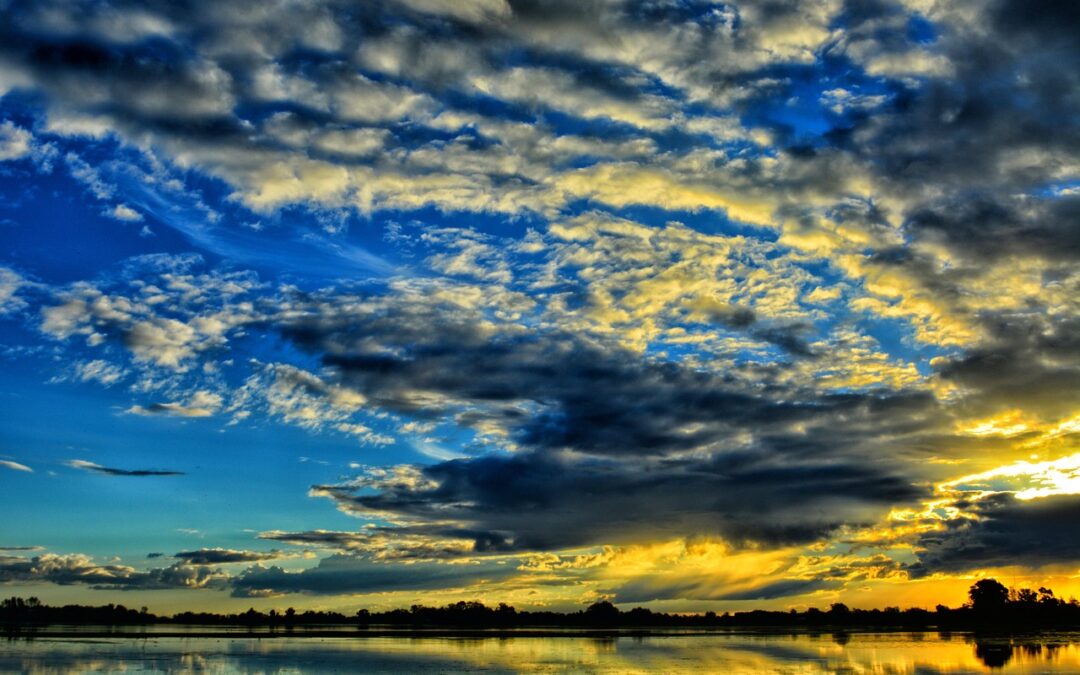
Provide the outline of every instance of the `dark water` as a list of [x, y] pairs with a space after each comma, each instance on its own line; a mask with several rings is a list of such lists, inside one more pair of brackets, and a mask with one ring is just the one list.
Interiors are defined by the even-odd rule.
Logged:
[[167, 673], [196, 672], [225, 673], [663, 673], [973, 673], [1080, 673], [1080, 633], [1076, 632], [1042, 633], [1021, 638], [929, 633], [775, 634], [760, 633], [633, 636], [487, 637], [416, 637], [412, 636], [256, 637], [221, 635], [216, 637], [94, 636], [40, 637], [0, 641], [0, 671], [21, 673], [140, 672]]

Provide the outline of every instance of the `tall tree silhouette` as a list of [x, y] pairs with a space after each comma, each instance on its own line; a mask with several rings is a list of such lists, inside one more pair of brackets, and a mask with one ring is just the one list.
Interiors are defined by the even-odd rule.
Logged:
[[973, 609], [980, 613], [999, 613], [1004, 609], [1009, 600], [1009, 590], [1001, 583], [993, 579], [983, 579], [978, 581], [969, 588], [969, 596]]

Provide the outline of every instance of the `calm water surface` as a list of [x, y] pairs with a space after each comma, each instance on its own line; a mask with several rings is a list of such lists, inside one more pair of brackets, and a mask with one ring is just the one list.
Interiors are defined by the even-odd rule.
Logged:
[[822, 673], [1080, 673], [1080, 632], [1042, 633], [1025, 637], [999, 637], [929, 633], [773, 634], [744, 632], [739, 634], [673, 635], [598, 637], [381, 637], [250, 637], [227, 635], [208, 637], [113, 636], [107, 637], [41, 637], [0, 641], [0, 671], [24, 673], [120, 672], [303, 673], [553, 673]]

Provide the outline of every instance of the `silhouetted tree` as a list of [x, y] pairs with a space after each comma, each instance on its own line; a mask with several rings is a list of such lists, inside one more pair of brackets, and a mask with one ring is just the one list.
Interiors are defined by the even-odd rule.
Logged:
[[589, 624], [596, 625], [610, 625], [618, 620], [620, 613], [617, 607], [608, 601], [599, 601], [589, 606], [585, 611], [586, 620]]
[[1026, 588], [1022, 588], [1013, 591], [1009, 594], [1011, 595], [1010, 601], [1025, 605], [1034, 605], [1038, 600], [1038, 594], [1034, 590]]
[[1009, 599], [1009, 591], [1004, 585], [993, 579], [983, 579], [978, 581], [969, 588], [969, 596], [972, 608], [978, 613], [999, 613], [1004, 609]]
[[1051, 589], [1044, 587], [1040, 587], [1038, 590], [1040, 604], [1045, 604], [1056, 605], [1060, 602], [1054, 597], [1054, 593]]

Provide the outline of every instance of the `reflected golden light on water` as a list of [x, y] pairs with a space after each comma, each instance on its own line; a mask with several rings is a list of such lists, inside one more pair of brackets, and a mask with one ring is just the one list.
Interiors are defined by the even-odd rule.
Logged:
[[350, 634], [328, 638], [191, 638], [79, 640], [10, 640], [0, 655], [0, 671], [38, 673], [98, 671], [189, 672], [194, 669], [212, 672], [372, 672], [376, 673], [459, 672], [533, 673], [538, 672], [669, 673], [709, 672], [814, 674], [819, 673], [888, 674], [1001, 672], [1006, 673], [1080, 673], [1080, 633], [1050, 633], [1024, 638], [974, 636], [970, 634], [825, 632], [812, 634], [739, 633], [653, 636], [505, 637], [447, 638], [421, 637], [356, 637]]

